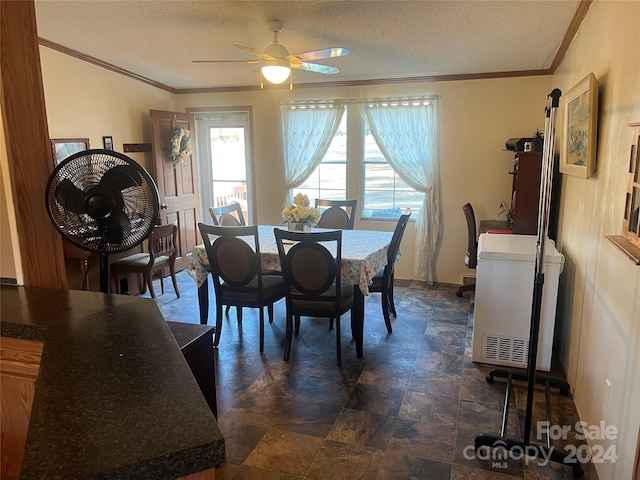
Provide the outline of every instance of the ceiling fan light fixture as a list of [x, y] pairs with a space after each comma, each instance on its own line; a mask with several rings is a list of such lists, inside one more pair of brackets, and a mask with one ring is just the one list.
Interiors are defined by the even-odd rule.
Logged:
[[275, 64], [270, 64], [262, 67], [261, 70], [262, 74], [266, 80], [273, 84], [280, 84], [286, 81], [289, 77], [291, 73], [291, 69], [287, 66]]

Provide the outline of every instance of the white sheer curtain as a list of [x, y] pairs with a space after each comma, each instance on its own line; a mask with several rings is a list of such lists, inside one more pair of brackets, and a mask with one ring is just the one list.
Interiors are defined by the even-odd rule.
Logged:
[[416, 224], [416, 257], [414, 273], [418, 278], [431, 284], [433, 280], [436, 250], [440, 234], [440, 219], [442, 214], [440, 184], [440, 171], [438, 141], [437, 98], [431, 97], [427, 99], [405, 100], [379, 100], [363, 103], [362, 107], [371, 132], [380, 149], [393, 169], [403, 181], [416, 190], [426, 194]]
[[286, 104], [281, 106], [284, 153], [285, 179], [283, 190], [283, 206], [293, 203], [293, 189], [301, 185], [313, 172], [319, 164], [326, 153], [336, 132], [345, 110], [344, 103], [338, 102], [320, 103]]

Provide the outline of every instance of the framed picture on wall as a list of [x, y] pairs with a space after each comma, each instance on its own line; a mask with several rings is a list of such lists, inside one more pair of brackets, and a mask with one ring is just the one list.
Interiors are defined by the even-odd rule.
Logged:
[[51, 147], [54, 166], [58, 165], [62, 160], [75, 153], [89, 149], [89, 138], [63, 138], [61, 139], [51, 139]]
[[598, 100], [597, 83], [594, 73], [590, 73], [563, 96], [564, 116], [564, 136], [560, 153], [560, 172], [584, 178], [590, 178], [595, 168]]
[[113, 140], [112, 136], [103, 136], [103, 148], [106, 150], [112, 150], [114, 149], [113, 144]]

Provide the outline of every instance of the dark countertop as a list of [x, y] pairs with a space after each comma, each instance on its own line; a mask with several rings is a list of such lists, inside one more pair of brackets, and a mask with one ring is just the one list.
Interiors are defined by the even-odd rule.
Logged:
[[22, 479], [170, 479], [219, 466], [225, 459], [224, 440], [180, 350], [154, 300], [123, 295], [112, 295], [88, 291], [0, 286], [1, 335], [43, 341], [44, 348], [30, 420], [21, 475]]

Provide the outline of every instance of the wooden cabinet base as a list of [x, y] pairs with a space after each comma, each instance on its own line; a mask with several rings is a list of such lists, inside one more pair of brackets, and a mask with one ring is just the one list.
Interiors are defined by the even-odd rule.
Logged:
[[1, 463], [0, 468], [2, 480], [19, 479], [31, 410], [35, 389], [35, 382], [38, 374], [43, 346], [42, 342], [3, 337], [0, 341], [0, 419], [2, 427], [0, 436], [1, 448]]

